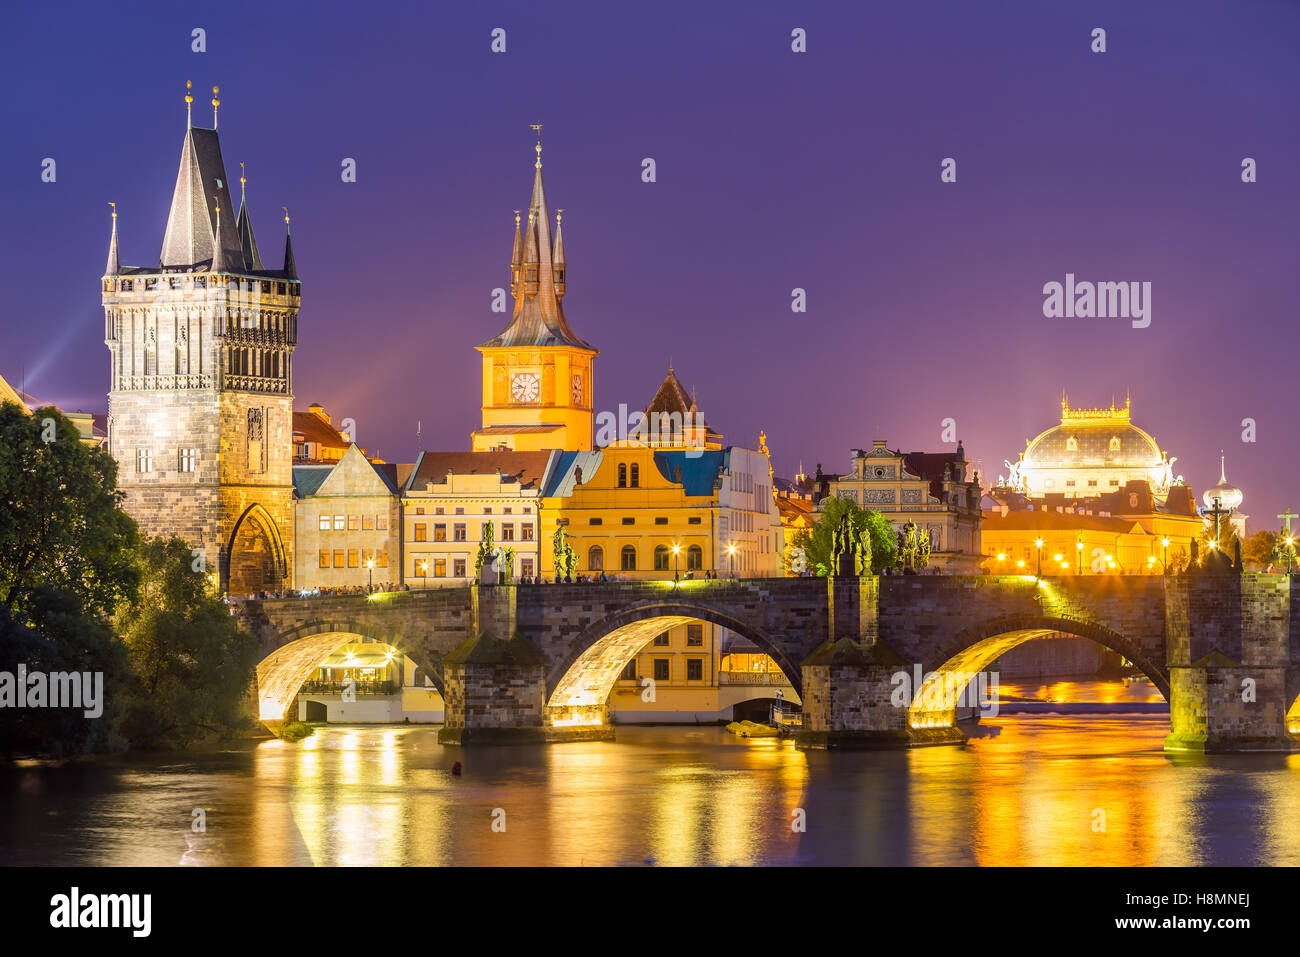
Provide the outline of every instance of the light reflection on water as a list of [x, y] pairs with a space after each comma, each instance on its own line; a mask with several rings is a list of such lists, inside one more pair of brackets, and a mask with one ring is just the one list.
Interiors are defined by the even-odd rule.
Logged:
[[[619, 741], [460, 750], [440, 747], [431, 728], [327, 727], [297, 745], [272, 740], [244, 750], [200, 755], [98, 759], [0, 770], [0, 864], [393, 865], [825, 864], [1046, 865], [1300, 864], [1300, 826], [1293, 811], [1300, 792], [1300, 755], [1196, 758], [1163, 754], [1167, 716], [1053, 715], [986, 719], [965, 747], [870, 753], [800, 753], [787, 740], [739, 740], [719, 728], [619, 728]], [[191, 832], [191, 811], [206, 808], [207, 832]], [[790, 829], [794, 809], [806, 810], [807, 833]], [[505, 833], [491, 830], [495, 808], [505, 810]], [[1093, 830], [1098, 809], [1105, 813], [1105, 832]], [[463, 777], [449, 773], [456, 759], [464, 763]]]

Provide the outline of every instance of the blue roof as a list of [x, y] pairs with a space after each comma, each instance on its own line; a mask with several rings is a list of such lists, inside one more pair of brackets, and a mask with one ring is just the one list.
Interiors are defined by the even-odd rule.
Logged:
[[323, 483], [333, 471], [334, 465], [302, 465], [292, 467], [292, 480], [297, 498], [306, 498], [315, 494]]
[[722, 469], [728, 467], [730, 448], [722, 450], [680, 451], [655, 451], [654, 462], [660, 473], [667, 481], [678, 482], [677, 469], [681, 469], [681, 480], [685, 494], [691, 496], [712, 496], [718, 486], [718, 477]]
[[581, 468], [584, 479], [589, 480], [596, 474], [603, 459], [603, 453], [600, 449], [592, 451], [561, 451], [554, 454], [540, 494], [544, 497], [566, 497], [571, 496], [577, 483], [576, 478], [576, 469]]

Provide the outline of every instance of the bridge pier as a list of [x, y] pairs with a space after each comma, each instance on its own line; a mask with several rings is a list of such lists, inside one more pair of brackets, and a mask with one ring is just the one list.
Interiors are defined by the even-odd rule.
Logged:
[[802, 662], [803, 728], [795, 740], [799, 748], [817, 750], [874, 750], [963, 743], [966, 737], [950, 722], [929, 727], [913, 728], [909, 720], [910, 695], [899, 695], [895, 675], [902, 672], [910, 677], [911, 664], [900, 654], [879, 638], [879, 577], [827, 576], [830, 637]]
[[1290, 576], [1231, 571], [1216, 553], [1206, 560], [1207, 570], [1166, 580], [1166, 629], [1170, 676], [1171, 734], [1165, 739], [1164, 750], [1221, 753], [1292, 751], [1294, 742], [1287, 732], [1286, 670], [1290, 657]]

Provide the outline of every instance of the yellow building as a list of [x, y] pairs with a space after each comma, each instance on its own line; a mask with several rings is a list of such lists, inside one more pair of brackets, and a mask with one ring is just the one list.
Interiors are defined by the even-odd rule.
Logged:
[[1144, 482], [1131, 482], [1116, 492], [1076, 499], [1053, 494], [1034, 500], [1009, 501], [983, 512], [982, 533], [985, 571], [996, 574], [1037, 574], [1040, 567], [1044, 575], [1085, 574], [1161, 574], [1168, 567], [1184, 568], [1190, 556], [1192, 542], [1204, 527], [1188, 486], [1172, 486], [1161, 503]]
[[554, 246], [551, 239], [549, 216], [542, 179], [541, 146], [539, 141], [526, 231], [521, 232], [518, 212], [516, 216], [510, 287], [515, 306], [509, 324], [498, 335], [477, 347], [482, 356], [482, 427], [472, 434], [473, 451], [502, 450], [531, 451], [557, 449], [588, 450], [593, 448], [592, 420], [594, 359], [599, 352], [575, 334], [564, 315], [562, 303], [566, 290], [566, 266], [560, 217], [557, 213]]

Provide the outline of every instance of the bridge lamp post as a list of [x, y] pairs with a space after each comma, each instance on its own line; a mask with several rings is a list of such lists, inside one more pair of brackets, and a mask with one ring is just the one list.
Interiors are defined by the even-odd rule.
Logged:
[[679, 581], [678, 564], [678, 557], [680, 550], [680, 545], [677, 543], [673, 543], [672, 550], [674, 558], [674, 580], [675, 582]]
[[1163, 557], [1162, 561], [1164, 574], [1168, 574], [1168, 549], [1170, 542], [1169, 538], [1165, 537], [1161, 541], [1163, 552]]
[[1037, 551], [1037, 577], [1041, 578], [1041, 562], [1042, 550], [1044, 542], [1041, 538], [1035, 539], [1035, 544]]
[[373, 578], [374, 558], [367, 560], [366, 564], [369, 572], [369, 588], [373, 593]]
[[733, 579], [735, 577], [734, 566], [734, 558], [736, 551], [736, 546], [734, 542], [728, 544], [727, 549], [730, 561], [730, 575]]
[[427, 583], [429, 572], [429, 563], [427, 559], [420, 563], [423, 572], [424, 586], [427, 590]]
[[1081, 538], [1077, 538], [1075, 543], [1076, 547], [1076, 574], [1081, 574], [1081, 563], [1082, 551], [1084, 546]]

